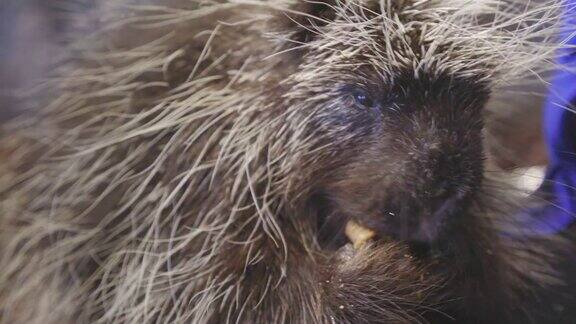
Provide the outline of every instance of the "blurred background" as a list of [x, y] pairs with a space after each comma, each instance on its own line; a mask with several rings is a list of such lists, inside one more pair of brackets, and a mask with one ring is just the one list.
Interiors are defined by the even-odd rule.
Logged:
[[17, 89], [29, 88], [37, 83], [39, 79], [48, 75], [53, 65], [64, 53], [64, 45], [69, 42], [92, 29], [98, 18], [90, 14], [96, 6], [96, 0], [0, 0], [0, 122], [12, 118], [22, 112], [15, 99]]

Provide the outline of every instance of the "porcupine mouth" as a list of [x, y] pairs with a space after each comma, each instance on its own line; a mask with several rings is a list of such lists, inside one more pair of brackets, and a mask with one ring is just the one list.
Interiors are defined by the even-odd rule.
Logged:
[[383, 239], [382, 235], [376, 235], [376, 232], [360, 224], [354, 220], [344, 216], [338, 212], [337, 208], [331, 204], [329, 200], [319, 194], [312, 199], [314, 203], [316, 211], [317, 229], [317, 239], [321, 247], [326, 250], [335, 251], [349, 244], [358, 249], [365, 245], [370, 241], [377, 239]]
[[[403, 228], [416, 228], [422, 224], [409, 224], [404, 214], [415, 212], [412, 208], [408, 209], [389, 199], [384, 203], [383, 214], [391, 215], [387, 221], [383, 219], [376, 220], [368, 218], [362, 219], [357, 217], [353, 218], [345, 215], [339, 206], [334, 205], [329, 199], [322, 195], [317, 195], [312, 198], [316, 210], [317, 232], [317, 239], [320, 246], [325, 250], [334, 252], [349, 244], [358, 249], [370, 242], [381, 244], [393, 242], [401, 242], [405, 244], [414, 256], [425, 258], [439, 256], [443, 254], [437, 245], [425, 240], [414, 239], [409, 241], [403, 233]], [[444, 201], [439, 211], [452, 208], [453, 201]], [[400, 225], [399, 221], [405, 223]]]

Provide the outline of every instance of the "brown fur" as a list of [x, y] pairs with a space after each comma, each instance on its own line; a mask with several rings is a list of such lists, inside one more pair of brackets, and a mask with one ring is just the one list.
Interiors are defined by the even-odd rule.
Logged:
[[[395, 58], [406, 57], [406, 61], [384, 61], [385, 49], [348, 44], [345, 36], [360, 31], [343, 31], [346, 18], [363, 20], [378, 17], [380, 8], [369, 1], [363, 13], [337, 2], [291, 4], [283, 1], [202, 6], [197, 2], [175, 2], [166, 7], [142, 7], [138, 10], [114, 11], [103, 20], [111, 27], [70, 48], [74, 51], [57, 73], [61, 76], [38, 91], [31, 104], [41, 106], [36, 117], [8, 125], [9, 139], [16, 141], [7, 167], [12, 171], [1, 197], [3, 216], [0, 303], [3, 322], [56, 323], [101, 322], [294, 323], [463, 322], [522, 320], [533, 317], [528, 306], [533, 289], [563, 284], [549, 257], [556, 252], [546, 244], [501, 239], [499, 231], [510, 226], [496, 202], [487, 199], [487, 180], [483, 179], [482, 111], [498, 72], [455, 49], [448, 64], [405, 55], [431, 43], [416, 41], [425, 33], [408, 35], [414, 44], [404, 43], [402, 37], [391, 39]], [[352, 217], [378, 232], [378, 240], [358, 251], [352, 251], [342, 235], [343, 224]], [[419, 15], [408, 11], [413, 1], [397, 1], [390, 7], [404, 25], [418, 20], [435, 22], [434, 4], [423, 4]], [[370, 25], [373, 44], [384, 43], [388, 35]], [[358, 90], [373, 102], [357, 100]], [[388, 211], [398, 214], [398, 220], [386, 218]], [[444, 205], [446, 211], [430, 217]], [[413, 69], [421, 59], [423, 69]]]

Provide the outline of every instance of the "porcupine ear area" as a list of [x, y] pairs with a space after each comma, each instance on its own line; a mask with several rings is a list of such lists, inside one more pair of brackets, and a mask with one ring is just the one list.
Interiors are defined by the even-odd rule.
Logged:
[[322, 0], [318, 1], [300, 1], [288, 10], [280, 13], [275, 26], [277, 30], [291, 30], [288, 40], [288, 47], [297, 47], [313, 41], [317, 37], [319, 30], [330, 22], [334, 20], [336, 16], [336, 12], [334, 8], [336, 1], [330, 0]]

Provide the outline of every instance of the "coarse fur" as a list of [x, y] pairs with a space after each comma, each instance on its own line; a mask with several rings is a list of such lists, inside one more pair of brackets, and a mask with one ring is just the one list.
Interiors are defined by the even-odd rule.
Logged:
[[[69, 46], [70, 55], [50, 79], [33, 91], [33, 100], [26, 101], [36, 114], [6, 125], [1, 147], [8, 157], [3, 163], [1, 203], [0, 320], [6, 323], [227, 323], [281, 323], [520, 322], [558, 316], [557, 309], [535, 312], [540, 297], [565, 286], [569, 279], [555, 269], [571, 251], [562, 238], [507, 237], [499, 234], [515, 226], [494, 183], [484, 175], [483, 108], [490, 95], [527, 76], [539, 77], [554, 67], [551, 58], [561, 44], [557, 37], [565, 4], [560, 1], [481, 0], [353, 0], [349, 1], [255, 0], [201, 1], [170, 0], [141, 3], [112, 2], [102, 10], [98, 31]], [[350, 218], [375, 230], [380, 238], [356, 251], [347, 246], [341, 229]], [[571, 297], [558, 303], [570, 306]]]

